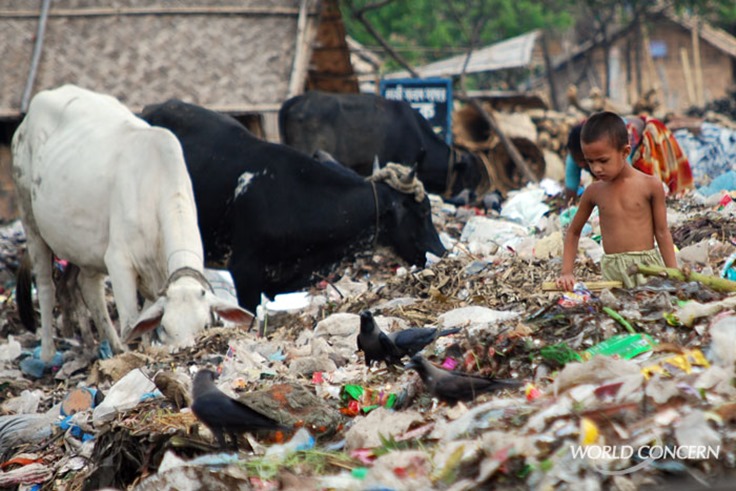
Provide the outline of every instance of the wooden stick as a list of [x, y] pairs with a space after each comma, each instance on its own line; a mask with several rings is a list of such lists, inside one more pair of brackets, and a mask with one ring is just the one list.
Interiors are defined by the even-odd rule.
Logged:
[[[299, 9], [291, 7], [269, 7], [229, 6], [189, 7], [169, 6], [170, 7], [94, 8], [53, 8], [49, 13], [49, 17], [85, 17], [118, 16], [172, 15], [249, 15], [272, 16], [295, 16], [299, 14]], [[38, 18], [39, 14], [38, 10], [0, 10], [0, 18]], [[314, 16], [320, 13], [316, 10], [311, 10], [308, 15]]]
[[[609, 288], [620, 288], [624, 285], [619, 281], [593, 281], [591, 282], [583, 282], [583, 283], [587, 289], [593, 291], [597, 291]], [[562, 291], [555, 282], [543, 282], [542, 287], [542, 291]]]
[[662, 92], [662, 83], [656, 71], [653, 58], [651, 52], [650, 40], [648, 30], [644, 24], [642, 27], [643, 42], [645, 49], [645, 60], [646, 62], [650, 89], [653, 89], [660, 102], [664, 102], [664, 98]]
[[297, 21], [297, 34], [295, 44], [295, 55], [291, 72], [287, 97], [290, 98], [300, 94], [304, 91], [304, 83], [307, 63], [311, 53], [311, 46], [306, 38], [307, 24], [307, 0], [301, 0], [299, 15]]
[[692, 35], [693, 56], [694, 64], [693, 66], [694, 70], [696, 105], [701, 108], [704, 104], [704, 92], [703, 75], [701, 63], [700, 42], [700, 22], [699, 17], [695, 16], [694, 20], [695, 26], [691, 31]]
[[683, 47], [680, 49], [681, 61], [686, 84], [686, 88], [687, 92], [689, 105], [692, 106], [696, 104], [695, 90], [693, 80], [687, 49]]

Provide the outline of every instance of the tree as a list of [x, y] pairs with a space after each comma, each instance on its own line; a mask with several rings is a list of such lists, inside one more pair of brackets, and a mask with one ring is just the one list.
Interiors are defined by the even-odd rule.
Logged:
[[[351, 14], [363, 11], [363, 18], [368, 21], [378, 35], [382, 38], [411, 65], [416, 66], [457, 54], [466, 53], [471, 46], [476, 48], [539, 28], [572, 26], [573, 16], [569, 7], [571, 0], [548, 0], [541, 2], [534, 0], [382, 0], [341, 0], [347, 31], [358, 41], [369, 46], [375, 46], [377, 42], [375, 36], [367, 30], [365, 24]], [[400, 63], [394, 61], [387, 64], [387, 70], [394, 70]]]

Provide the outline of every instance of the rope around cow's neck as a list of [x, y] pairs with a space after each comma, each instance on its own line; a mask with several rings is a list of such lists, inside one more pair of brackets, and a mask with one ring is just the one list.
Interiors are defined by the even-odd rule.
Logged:
[[380, 181], [384, 182], [389, 186], [398, 191], [408, 194], [413, 194], [415, 201], [422, 202], [426, 195], [423, 184], [415, 176], [410, 180], [407, 179], [411, 171], [406, 166], [395, 163], [388, 163], [386, 166], [376, 171], [366, 179], [372, 182]]

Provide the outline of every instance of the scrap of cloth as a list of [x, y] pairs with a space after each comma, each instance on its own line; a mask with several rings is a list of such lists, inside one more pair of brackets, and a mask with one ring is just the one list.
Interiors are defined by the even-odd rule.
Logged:
[[660, 121], [654, 118], [646, 116], [639, 116], [643, 123], [643, 129], [639, 132], [636, 124], [628, 124], [633, 149], [631, 160], [634, 167], [647, 174], [659, 177], [662, 182], [668, 186], [670, 193], [678, 194], [693, 187], [693, 175], [688, 159], [672, 132]]

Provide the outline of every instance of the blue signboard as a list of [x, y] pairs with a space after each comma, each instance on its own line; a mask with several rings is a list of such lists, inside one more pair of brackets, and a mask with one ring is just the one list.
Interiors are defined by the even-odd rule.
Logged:
[[380, 92], [384, 98], [392, 100], [405, 100], [428, 120], [436, 133], [450, 145], [452, 144], [452, 79], [436, 78], [421, 79], [413, 78], [411, 79], [385, 79], [380, 81]]

